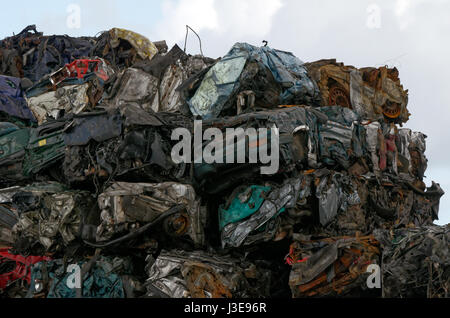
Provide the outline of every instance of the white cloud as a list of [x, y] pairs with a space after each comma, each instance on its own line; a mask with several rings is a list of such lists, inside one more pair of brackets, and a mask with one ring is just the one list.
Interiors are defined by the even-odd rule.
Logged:
[[448, 0], [396, 0], [395, 5], [394, 12], [398, 19], [398, 24], [401, 31], [405, 30], [411, 25], [416, 22], [417, 18], [421, 16], [421, 11], [416, 9], [422, 5], [432, 6], [437, 5], [448, 4]]
[[414, 23], [415, 18], [414, 13], [414, 7], [418, 5], [423, 0], [397, 0], [395, 6], [395, 11], [394, 9], [395, 14], [397, 17], [400, 30], [404, 30], [407, 29], [410, 24]]
[[216, 1], [216, 7], [219, 13], [220, 11], [219, 18], [221, 28], [217, 31], [222, 34], [245, 37], [250, 36], [264, 36], [271, 30], [274, 16], [278, 10], [282, 8], [283, 5], [281, 0], [228, 0], [226, 1]]
[[[184, 43], [186, 31], [186, 25], [192, 27], [201, 37], [207, 48], [204, 54], [217, 55], [222, 55], [216, 47], [206, 45], [211, 42], [215, 43], [219, 41], [229, 47], [236, 38], [242, 39], [256, 37], [260, 40], [260, 38], [269, 33], [272, 27], [272, 20], [277, 11], [282, 8], [283, 4], [281, 0], [229, 0], [225, 1], [217, 0], [163, 0], [163, 16], [156, 32], [159, 38], [164, 39], [170, 44], [178, 43], [179, 44]], [[193, 50], [197, 47], [196, 40], [189, 48]], [[224, 46], [219, 46], [222, 51]], [[194, 42], [190, 39], [190, 43]]]
[[400, 17], [404, 15], [411, 5], [411, 0], [397, 0], [396, 5], [395, 12], [397, 16], [401, 16]]
[[219, 28], [217, 11], [214, 6], [214, 0], [164, 0], [162, 5], [163, 13], [162, 21], [157, 28], [157, 33], [159, 37], [171, 43], [179, 41], [185, 37], [186, 25], [188, 25], [198, 32], [209, 29], [212, 30]]

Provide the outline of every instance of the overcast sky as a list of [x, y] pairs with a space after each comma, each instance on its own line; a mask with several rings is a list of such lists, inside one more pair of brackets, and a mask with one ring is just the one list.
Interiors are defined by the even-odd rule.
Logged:
[[[409, 108], [412, 116], [406, 127], [425, 133], [428, 137], [427, 155], [429, 162], [426, 181], [428, 185], [434, 180], [449, 192], [441, 201], [440, 224], [450, 223], [450, 167], [446, 164], [450, 161], [450, 87], [449, 82], [450, 66], [447, 60], [450, 55], [450, 0], [389, 0], [377, 1], [355, 0], [182, 0], [123, 0], [24, 0], [4, 3], [0, 15], [0, 38], [20, 32], [26, 25], [35, 24], [44, 34], [94, 35], [101, 31], [116, 27], [128, 28], [144, 35], [155, 41], [164, 39], [171, 45], [178, 43], [183, 49], [186, 23], [196, 30], [201, 38], [205, 55], [215, 57], [224, 56], [235, 42], [245, 42], [258, 46], [266, 39], [271, 47], [292, 52], [306, 63], [324, 58], [333, 58], [357, 67], [390, 65], [399, 68], [402, 83], [410, 92]], [[197, 38], [190, 36], [188, 42], [188, 51], [192, 54], [200, 53]]]

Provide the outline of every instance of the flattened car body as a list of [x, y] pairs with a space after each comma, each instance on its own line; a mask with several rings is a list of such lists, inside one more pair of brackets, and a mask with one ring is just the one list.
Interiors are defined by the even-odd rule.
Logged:
[[408, 99], [408, 91], [403, 89], [398, 76], [398, 70], [395, 68], [391, 69], [387, 67], [357, 69], [351, 66], [346, 66], [342, 63], [337, 63], [336, 60], [321, 60], [316, 62], [306, 64], [305, 66], [311, 76], [319, 86], [322, 100], [322, 106], [333, 106], [338, 105], [352, 109], [360, 115], [364, 120], [382, 120], [385, 118], [400, 123], [404, 123], [408, 121], [410, 114], [407, 109]]
[[109, 240], [119, 234], [130, 231], [138, 224], [143, 225], [153, 222], [171, 209], [177, 206], [183, 206], [180, 212], [169, 216], [165, 219], [161, 225], [167, 235], [178, 238], [187, 237], [197, 246], [203, 246], [205, 242], [204, 228], [206, 223], [206, 211], [205, 207], [201, 206], [201, 200], [196, 194], [192, 186], [174, 183], [150, 184], [116, 183], [99, 196], [98, 202], [101, 213], [101, 223], [97, 230], [97, 241], [104, 241]]
[[268, 292], [268, 286], [270, 279], [267, 272], [258, 268], [253, 264], [249, 262], [243, 262], [226, 256], [221, 257], [200, 251], [195, 251], [191, 253], [180, 250], [173, 250], [171, 251], [163, 251], [153, 264], [149, 264], [147, 271], [149, 277], [146, 283], [148, 297], [158, 298], [244, 298], [265, 297]]
[[28, 291], [27, 298], [40, 298], [44, 297], [49, 298], [106, 298], [111, 299], [133, 297], [133, 290], [126, 287], [131, 286], [131, 279], [129, 276], [133, 271], [133, 267], [129, 259], [113, 258], [103, 256], [99, 257], [97, 256], [90, 260], [84, 260], [75, 264], [83, 269], [84, 274], [80, 279], [81, 289], [71, 288], [69, 284], [72, 273], [66, 271], [66, 265], [63, 259], [52, 260], [35, 264], [32, 268], [31, 273], [31, 281], [33, 282]]
[[383, 250], [382, 254], [383, 258], [382, 274], [383, 280], [383, 297], [390, 298], [449, 298], [450, 276], [450, 258], [449, 245], [450, 235], [449, 226], [442, 226], [430, 225], [422, 227], [398, 229], [390, 233], [387, 231], [377, 231], [376, 235], [382, 244]]
[[2, 181], [25, 179], [52, 165], [64, 157], [64, 149], [65, 147], [62, 133], [65, 124], [64, 120], [59, 122], [52, 122], [37, 128], [26, 128], [20, 129], [16, 126], [8, 124], [6, 128], [5, 124], [1, 124], [4, 128], [5, 135], [0, 136], [0, 175], [5, 178]]
[[[247, 91], [246, 87], [241, 90], [241, 76], [248, 61], [255, 61], [262, 68], [267, 68], [272, 74], [273, 78], [273, 82], [279, 83], [283, 89], [279, 91], [278, 102], [274, 106], [285, 104], [297, 104], [314, 105], [319, 95], [317, 85], [309, 77], [306, 70], [303, 66], [303, 62], [290, 53], [272, 49], [267, 47], [258, 48], [246, 43], [237, 43], [224, 58], [212, 67], [205, 76], [200, 86], [193, 97], [188, 101], [191, 111], [194, 116], [199, 116], [205, 119], [217, 118], [222, 112], [225, 109], [235, 105], [235, 95], [242, 91]], [[245, 72], [243, 76], [250, 76], [249, 72]]]
[[2, 127], [0, 137], [0, 173], [4, 179], [23, 179], [22, 168], [23, 158], [25, 155], [30, 136], [30, 132], [28, 128], [20, 129], [15, 125], [8, 123], [0, 123], [0, 127]]
[[32, 196], [39, 196], [38, 205], [25, 206], [21, 212], [18, 222], [13, 226], [13, 234], [15, 238], [14, 249], [21, 253], [26, 253], [32, 251], [43, 253], [60, 251], [76, 240], [80, 238], [82, 220], [86, 214], [91, 210], [95, 202], [89, 192], [73, 191], [68, 191], [64, 192], [36, 194]]
[[366, 270], [370, 264], [380, 264], [380, 256], [379, 243], [372, 237], [341, 237], [337, 238], [330, 238], [314, 241], [306, 241], [300, 240], [296, 241], [291, 245], [291, 249], [287, 259], [292, 266], [289, 282], [292, 291], [293, 297], [330, 296], [344, 295], [352, 292], [352, 289], [359, 289], [359, 292], [368, 290], [366, 283], [369, 274]]
[[[64, 132], [64, 138], [67, 146], [63, 164], [64, 174], [68, 182], [73, 183], [85, 182], [96, 178], [103, 182], [113, 178], [117, 181], [127, 181], [131, 178], [139, 178], [139, 181], [152, 182], [177, 181], [183, 181], [188, 173], [185, 163], [175, 164], [171, 157], [171, 150], [174, 144], [170, 137], [173, 127], [179, 124], [184, 125], [186, 119], [181, 115], [166, 113], [167, 120], [151, 112], [147, 112], [135, 104], [131, 103], [118, 108], [113, 108], [103, 112], [83, 114], [76, 116]], [[181, 123], [176, 121], [179, 116], [182, 118]]]

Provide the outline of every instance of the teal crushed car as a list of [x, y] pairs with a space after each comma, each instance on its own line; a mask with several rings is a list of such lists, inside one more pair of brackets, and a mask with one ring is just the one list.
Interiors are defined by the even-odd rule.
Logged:
[[235, 223], [245, 219], [249, 217], [258, 211], [262, 205], [265, 199], [265, 196], [271, 191], [271, 187], [255, 186], [251, 186], [247, 188], [243, 187], [237, 188], [235, 192], [231, 196], [233, 199], [231, 203], [228, 207], [222, 205], [219, 209], [219, 225], [221, 230], [227, 225], [231, 223]]
[[256, 242], [267, 241], [274, 239], [280, 227], [280, 220], [279, 216], [295, 205], [297, 198], [295, 194], [300, 185], [299, 181], [293, 179], [288, 181], [280, 187], [262, 186], [255, 185], [238, 187], [230, 196], [227, 203], [219, 207], [219, 224], [221, 235], [222, 247], [238, 247], [242, 245], [250, 245]]

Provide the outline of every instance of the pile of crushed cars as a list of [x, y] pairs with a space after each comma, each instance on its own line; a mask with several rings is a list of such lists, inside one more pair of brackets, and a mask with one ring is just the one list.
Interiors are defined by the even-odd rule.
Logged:
[[[449, 227], [437, 227], [440, 197], [445, 193], [436, 182], [428, 189], [423, 181], [427, 167], [425, 135], [402, 127], [409, 120], [408, 93], [401, 85], [397, 68], [357, 68], [328, 59], [306, 64], [289, 52], [239, 42], [225, 56], [217, 60], [198, 55], [190, 56], [176, 45], [169, 50], [165, 41], [153, 42], [135, 32], [115, 28], [94, 37], [45, 36], [31, 25], [18, 34], [0, 41], [0, 295], [6, 298], [72, 298], [76, 297], [129, 298], [195, 298], [383, 297], [450, 297]], [[193, 133], [199, 119], [203, 128], [223, 132], [230, 128], [277, 128], [279, 140], [279, 167], [275, 174], [260, 174], [261, 163], [174, 162], [172, 154], [174, 129], [183, 128]], [[246, 153], [275, 137], [253, 140], [240, 135], [223, 150], [228, 154], [244, 144]]]

